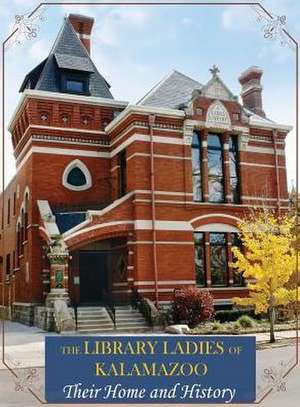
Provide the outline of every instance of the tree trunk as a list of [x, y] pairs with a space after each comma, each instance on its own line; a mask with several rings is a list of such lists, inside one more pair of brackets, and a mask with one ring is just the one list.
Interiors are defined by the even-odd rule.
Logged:
[[270, 343], [274, 343], [275, 341], [274, 327], [275, 323], [275, 309], [274, 307], [270, 307], [269, 311], [270, 329]]

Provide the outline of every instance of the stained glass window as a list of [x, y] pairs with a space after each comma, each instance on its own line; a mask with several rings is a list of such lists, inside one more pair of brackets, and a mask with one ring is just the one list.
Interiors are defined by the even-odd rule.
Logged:
[[85, 175], [81, 169], [77, 167], [74, 167], [69, 173], [67, 177], [67, 183], [73, 186], [82, 186], [86, 184], [87, 182]]
[[210, 244], [211, 264], [211, 268], [212, 286], [227, 286], [227, 264], [226, 241], [226, 237], [225, 233], [210, 233]]
[[238, 146], [237, 137], [235, 136], [231, 136], [229, 142], [229, 149], [230, 171], [230, 180], [231, 190], [234, 204], [239, 202], [239, 189], [238, 168], [237, 169], [238, 162]]
[[215, 134], [208, 134], [208, 178], [209, 200], [211, 202], [224, 202], [224, 190], [223, 163], [222, 146], [220, 136]]
[[193, 136], [192, 143], [192, 164], [193, 186], [193, 200], [196, 201], [202, 201], [202, 190], [201, 169], [201, 163], [200, 159], [201, 155], [201, 148], [199, 136], [195, 131]]
[[196, 232], [195, 234], [194, 232], [195, 252], [195, 258], [196, 280], [196, 284], [200, 286], [205, 286], [206, 282], [205, 271], [205, 261], [204, 240], [204, 233], [202, 232]]

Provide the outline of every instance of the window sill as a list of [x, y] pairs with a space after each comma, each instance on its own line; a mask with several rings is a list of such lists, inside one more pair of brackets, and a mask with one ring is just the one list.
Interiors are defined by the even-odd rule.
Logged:
[[222, 286], [217, 287], [206, 287], [210, 290], [216, 291], [219, 290], [245, 290], [248, 288], [244, 287], [240, 287], [228, 286]]

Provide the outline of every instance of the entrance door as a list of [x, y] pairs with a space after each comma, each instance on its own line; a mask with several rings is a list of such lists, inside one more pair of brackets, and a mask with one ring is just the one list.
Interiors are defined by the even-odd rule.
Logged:
[[104, 300], [104, 296], [108, 291], [108, 272], [107, 261], [108, 255], [106, 252], [92, 251], [88, 251], [84, 252], [80, 252], [79, 257], [80, 281], [80, 303], [85, 303], [96, 304], [100, 303]]

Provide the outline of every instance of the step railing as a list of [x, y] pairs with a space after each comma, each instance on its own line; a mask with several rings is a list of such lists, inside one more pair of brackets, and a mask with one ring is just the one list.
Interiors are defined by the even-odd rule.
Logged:
[[105, 307], [114, 325], [114, 329], [116, 329], [116, 310], [114, 301], [108, 294], [106, 295], [105, 296]]

